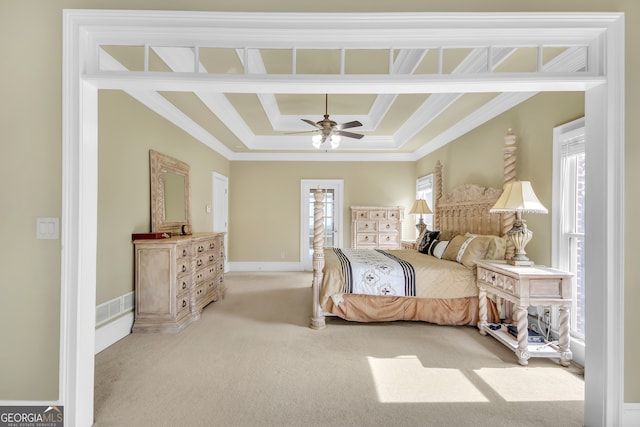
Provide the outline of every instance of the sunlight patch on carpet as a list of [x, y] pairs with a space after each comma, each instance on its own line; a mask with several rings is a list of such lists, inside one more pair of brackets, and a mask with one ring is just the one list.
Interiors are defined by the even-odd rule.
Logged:
[[446, 402], [488, 402], [487, 398], [477, 389], [461, 371], [457, 369], [424, 367], [416, 356], [410, 355], [391, 358], [383, 358], [367, 357], [380, 402], [389, 403]]
[[543, 402], [554, 401], [579, 401], [584, 400], [584, 381], [562, 367], [537, 367], [533, 368], [521, 366], [509, 368], [482, 368], [475, 371], [478, 376], [483, 380], [497, 393], [508, 402], [530, 402], [539, 401]]

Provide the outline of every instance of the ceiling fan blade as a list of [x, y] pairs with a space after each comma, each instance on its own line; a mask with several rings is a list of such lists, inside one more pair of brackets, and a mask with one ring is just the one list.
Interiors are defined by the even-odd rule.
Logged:
[[345, 129], [362, 126], [362, 123], [358, 121], [353, 121], [349, 122], [337, 125], [336, 128], [340, 130], [341, 129]]
[[285, 135], [301, 134], [304, 134], [317, 133], [321, 131], [318, 129], [314, 130], [306, 131], [286, 132], [282, 133]]
[[305, 119], [301, 119], [302, 121], [315, 127], [319, 129], [322, 129], [322, 126], [318, 125], [317, 123], [312, 121], [313, 120]]
[[362, 134], [355, 133], [343, 131], [341, 130], [335, 130], [333, 133], [337, 135], [339, 135], [351, 138], [360, 139], [364, 137], [364, 135]]

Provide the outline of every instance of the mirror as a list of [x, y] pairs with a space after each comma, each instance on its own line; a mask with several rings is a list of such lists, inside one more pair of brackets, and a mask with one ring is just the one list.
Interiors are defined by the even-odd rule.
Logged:
[[189, 233], [191, 228], [190, 215], [190, 198], [189, 165], [176, 159], [150, 149], [150, 151], [151, 216], [151, 222], [152, 232], [165, 232], [169, 231], [175, 234]]

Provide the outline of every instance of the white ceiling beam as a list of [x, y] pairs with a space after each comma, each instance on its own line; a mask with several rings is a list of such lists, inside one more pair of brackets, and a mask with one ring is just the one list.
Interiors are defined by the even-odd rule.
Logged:
[[[446, 111], [447, 108], [465, 94], [461, 93], [440, 93], [431, 95], [405, 122], [402, 127], [397, 130], [394, 135], [394, 140], [398, 148], [404, 145], [422, 129], [423, 129], [439, 116]], [[463, 61], [450, 73], [454, 75], [479, 74], [486, 72], [491, 72], [499, 64], [512, 54], [517, 49], [509, 48], [501, 48], [489, 50], [484, 48], [480, 49], [475, 49], [467, 55]], [[488, 69], [490, 63], [492, 68]]]
[[605, 78], [585, 73], [578, 75], [574, 73], [505, 73], [453, 75], [433, 75], [389, 76], [355, 75], [342, 76], [326, 75], [270, 75], [266, 76], [244, 75], [203, 75], [199, 73], [174, 73], [114, 72], [102, 71], [83, 75], [83, 80], [101, 89], [176, 91], [212, 91], [228, 93], [246, 93], [263, 92], [301, 94], [323, 94], [328, 92], [344, 94], [376, 93], [393, 94], [480, 92], [562, 91], [583, 90], [605, 83]]
[[[434, 138], [427, 142], [414, 152], [416, 160], [444, 146], [459, 137], [537, 94], [539, 92], [531, 92], [529, 93], [502, 93], [469, 115], [463, 118], [454, 125]], [[581, 70], [586, 67], [586, 51], [582, 46], [568, 49], [544, 65], [543, 70], [546, 72], [565, 72], [569, 73]]]
[[[195, 138], [219, 153], [228, 158], [232, 155], [232, 151], [216, 138], [176, 107], [160, 94], [154, 91], [149, 91], [136, 89], [130, 90], [122, 90], [170, 122], [174, 124]], [[104, 51], [104, 49], [99, 51], [100, 60], [104, 67], [115, 70], [125, 69], [124, 66]]]

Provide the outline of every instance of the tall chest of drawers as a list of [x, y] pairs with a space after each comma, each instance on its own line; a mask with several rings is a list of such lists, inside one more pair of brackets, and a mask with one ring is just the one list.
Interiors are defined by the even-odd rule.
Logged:
[[224, 297], [226, 289], [224, 282], [224, 233], [199, 233], [188, 236], [177, 236], [166, 239], [150, 240], [135, 240], [135, 317], [133, 332], [178, 332], [192, 322], [198, 319], [205, 305]]
[[351, 248], [358, 249], [400, 249], [402, 237], [402, 222], [404, 218], [404, 208], [399, 206], [391, 207], [359, 206], [351, 206], [352, 219], [351, 238]]

